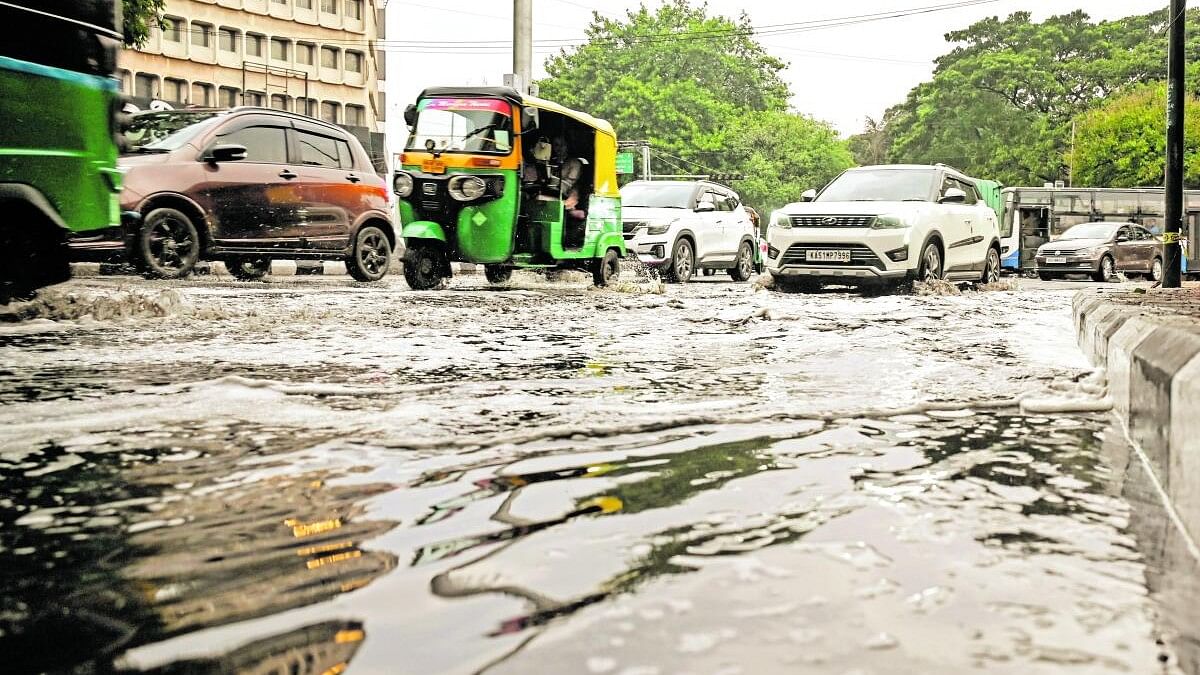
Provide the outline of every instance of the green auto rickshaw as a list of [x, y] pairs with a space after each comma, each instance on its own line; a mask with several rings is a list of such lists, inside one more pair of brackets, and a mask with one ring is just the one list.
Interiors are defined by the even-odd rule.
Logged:
[[483, 263], [487, 279], [495, 284], [508, 280], [514, 268], [589, 270], [597, 287], [607, 285], [619, 275], [619, 259], [627, 255], [621, 227], [620, 197], [615, 168], [617, 140], [610, 123], [506, 87], [441, 87], [426, 89], [404, 113], [411, 134], [393, 180], [405, 247], [404, 272], [408, 285], [417, 290], [439, 288], [452, 274], [450, 262]]

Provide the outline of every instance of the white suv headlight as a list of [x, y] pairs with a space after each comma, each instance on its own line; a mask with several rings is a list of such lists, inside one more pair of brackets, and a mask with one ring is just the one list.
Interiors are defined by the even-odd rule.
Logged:
[[912, 225], [904, 216], [888, 214], [884, 215], [876, 216], [871, 225], [871, 229], [902, 229], [911, 227]]
[[659, 223], [648, 223], [646, 233], [649, 235], [662, 235], [666, 234], [675, 221]]
[[775, 211], [771, 213], [770, 223], [770, 227], [789, 228], [792, 226], [790, 216], [781, 211]]

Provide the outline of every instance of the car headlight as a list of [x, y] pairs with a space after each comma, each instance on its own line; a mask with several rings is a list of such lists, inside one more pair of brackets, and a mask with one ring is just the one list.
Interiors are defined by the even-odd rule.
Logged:
[[911, 225], [904, 217], [897, 215], [881, 215], [875, 217], [871, 225], [871, 229], [901, 229], [911, 227]]
[[775, 211], [771, 213], [770, 223], [770, 227], [789, 228], [791, 227], [791, 219], [787, 214], [781, 211]]
[[663, 235], [667, 233], [675, 221], [663, 223], [649, 223], [646, 231], [648, 235]]
[[480, 198], [485, 194], [487, 186], [486, 182], [481, 178], [477, 176], [458, 176], [451, 179], [448, 185], [448, 191], [451, 197], [459, 201], [471, 201]]
[[414, 181], [410, 174], [402, 172], [398, 172], [395, 176], [393, 182], [393, 188], [396, 195], [402, 198], [406, 198], [411, 195], [414, 187]]

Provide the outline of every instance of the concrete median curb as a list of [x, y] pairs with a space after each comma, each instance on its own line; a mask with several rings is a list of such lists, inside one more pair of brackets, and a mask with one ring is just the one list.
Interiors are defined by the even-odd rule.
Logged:
[[[270, 274], [274, 276], [347, 276], [345, 263], [338, 261], [316, 261], [272, 260]], [[134, 270], [124, 265], [105, 263], [72, 263], [73, 274], [80, 277], [122, 275], [134, 274]], [[224, 264], [219, 261], [202, 261], [197, 263], [194, 271], [196, 275], [230, 276]], [[455, 275], [480, 273], [483, 266], [467, 263], [450, 263]], [[389, 269], [389, 274], [398, 275], [403, 274], [403, 264], [396, 258]]]
[[1193, 542], [1200, 539], [1200, 313], [1196, 313], [1192, 305], [1162, 298], [1180, 297], [1164, 291], [1140, 295], [1086, 291], [1077, 294], [1072, 305], [1079, 346], [1093, 363], [1106, 369], [1110, 395], [1131, 439], [1139, 446], [1164, 493]]

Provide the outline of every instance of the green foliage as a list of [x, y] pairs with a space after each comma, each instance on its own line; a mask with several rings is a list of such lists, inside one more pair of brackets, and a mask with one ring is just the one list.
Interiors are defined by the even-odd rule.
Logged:
[[[1134, 88], [1077, 118], [1074, 152], [1068, 152], [1065, 159], [1074, 169], [1074, 184], [1084, 186], [1125, 187], [1161, 185], [1164, 177], [1166, 120], [1165, 116], [1167, 92], [1164, 82]], [[1188, 95], [1185, 100], [1185, 185], [1190, 188], [1200, 186], [1200, 99]]]
[[809, 188], [820, 188], [839, 173], [855, 164], [847, 143], [839, 138], [836, 130], [827, 124], [799, 114], [769, 111], [755, 113], [742, 119], [729, 134], [727, 163], [745, 175], [745, 180], [738, 182], [736, 188], [745, 202], [757, 208], [764, 217], [772, 210], [799, 199], [800, 193]]
[[[748, 182], [735, 184], [746, 200], [757, 207], [797, 200], [800, 191], [842, 169], [850, 156], [829, 127], [786, 111], [791, 93], [779, 75], [786, 64], [771, 56], [753, 38], [749, 16], [736, 19], [709, 16], [707, 5], [691, 6], [687, 0], [670, 0], [652, 11], [643, 6], [617, 21], [594, 13], [586, 45], [550, 58], [545, 65], [550, 77], [538, 83], [542, 96], [611, 121], [622, 140], [647, 140], [659, 154], [655, 156], [653, 171], [662, 174], [727, 172], [746, 174]], [[829, 146], [802, 149], [800, 166], [789, 165], [786, 152], [796, 153], [803, 141], [771, 134], [796, 133], [799, 138]], [[829, 160], [827, 167], [812, 164]]]
[[[886, 131], [890, 161], [924, 163], [945, 162], [977, 176], [996, 179], [1010, 185], [1035, 184], [1066, 178], [1067, 168], [1063, 158], [1069, 144], [1071, 119], [1114, 94], [1136, 84], [1165, 78], [1166, 11], [1093, 24], [1082, 10], [1034, 23], [1028, 12], [1016, 12], [1005, 19], [989, 18], [945, 36], [956, 47], [938, 59], [933, 79], [914, 88], [903, 103], [888, 111]], [[1200, 55], [1200, 40], [1192, 38], [1187, 49], [1189, 61]]]
[[866, 166], [882, 164], [886, 163], [891, 144], [891, 138], [887, 132], [888, 117], [886, 116], [878, 121], [868, 116], [863, 132], [851, 136], [848, 140], [848, 148], [857, 164]]
[[162, 27], [162, 15], [165, 10], [166, 0], [122, 0], [124, 42], [127, 46], [140, 47], [147, 41], [152, 27]]

